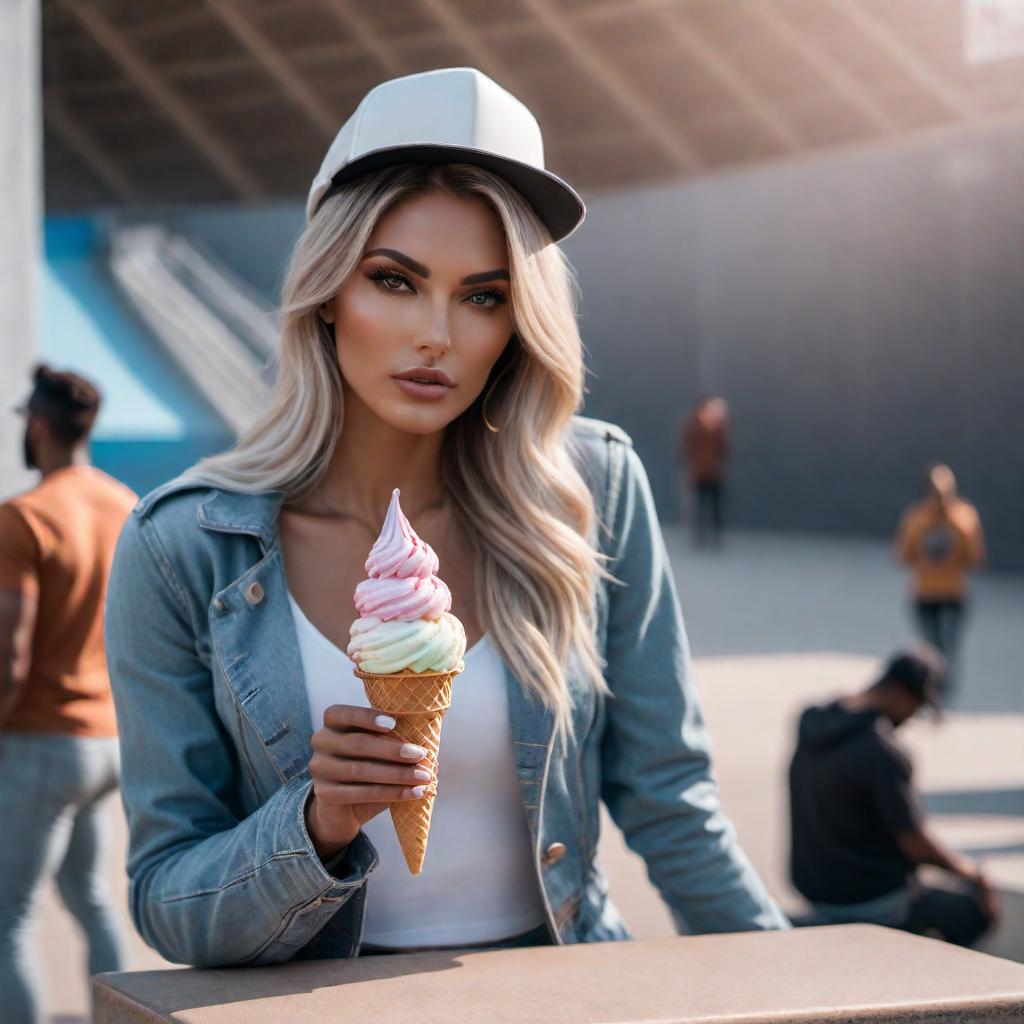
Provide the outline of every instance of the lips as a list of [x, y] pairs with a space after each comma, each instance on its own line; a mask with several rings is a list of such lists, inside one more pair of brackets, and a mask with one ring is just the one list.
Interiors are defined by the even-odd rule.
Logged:
[[393, 375], [396, 380], [402, 380], [429, 385], [441, 385], [447, 388], [454, 387], [453, 383], [445, 372], [435, 368], [417, 367]]

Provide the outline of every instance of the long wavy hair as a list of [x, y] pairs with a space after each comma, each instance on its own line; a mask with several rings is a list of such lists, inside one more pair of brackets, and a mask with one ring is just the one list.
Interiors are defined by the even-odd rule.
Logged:
[[595, 690], [608, 692], [594, 633], [596, 580], [608, 574], [596, 545], [596, 515], [592, 497], [573, 459], [569, 431], [571, 417], [581, 407], [584, 389], [583, 349], [575, 318], [575, 281], [562, 253], [525, 200], [500, 177], [470, 165], [409, 165], [376, 172], [330, 194], [296, 243], [283, 291], [280, 349], [276, 381], [266, 412], [244, 432], [233, 448], [200, 461], [182, 475], [224, 489], [251, 493], [278, 490], [290, 501], [315, 488], [326, 471], [343, 424], [343, 395], [333, 332], [317, 311], [336, 296], [357, 266], [378, 220], [404, 198], [434, 191], [485, 199], [496, 212], [504, 228], [510, 265], [513, 335], [475, 402], [447, 426], [442, 449], [443, 480], [462, 534], [473, 547], [479, 617], [519, 683], [552, 710], [560, 733], [571, 728], [571, 701], [565, 677], [571, 658]]

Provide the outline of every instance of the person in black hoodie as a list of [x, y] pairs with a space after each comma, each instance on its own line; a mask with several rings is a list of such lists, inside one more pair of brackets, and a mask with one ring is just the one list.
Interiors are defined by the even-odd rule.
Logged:
[[[866, 690], [804, 711], [800, 718], [797, 748], [789, 770], [791, 825], [791, 877], [796, 888], [812, 905], [815, 924], [869, 922], [940, 937], [962, 946], [973, 946], [998, 917], [997, 897], [979, 867], [937, 839], [928, 829], [922, 804], [913, 784], [911, 760], [895, 740], [893, 731], [925, 707], [936, 706], [944, 664], [937, 651], [922, 649], [895, 654], [878, 681]], [[962, 891], [924, 887], [915, 874], [920, 864], [935, 864], [958, 878]]]

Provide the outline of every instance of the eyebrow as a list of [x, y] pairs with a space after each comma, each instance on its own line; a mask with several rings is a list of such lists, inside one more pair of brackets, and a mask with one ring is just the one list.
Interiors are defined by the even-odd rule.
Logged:
[[[428, 268], [411, 257], [399, 251], [387, 248], [378, 248], [365, 253], [364, 258], [379, 255], [387, 256], [407, 268], [412, 272], [425, 279], [431, 275]], [[510, 280], [509, 272], [505, 269], [501, 268], [469, 275], [463, 278], [460, 283], [464, 285], [476, 284], [498, 279]]]
[[504, 269], [497, 269], [470, 275], [462, 279], [461, 283], [467, 285], [481, 283], [496, 279], [502, 279], [510, 281], [510, 276], [508, 271]]

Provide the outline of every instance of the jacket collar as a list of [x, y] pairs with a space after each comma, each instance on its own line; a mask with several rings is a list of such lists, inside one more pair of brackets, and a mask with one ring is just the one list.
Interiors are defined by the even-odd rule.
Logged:
[[265, 551], [273, 547], [276, 537], [276, 525], [284, 495], [282, 491], [271, 491], [252, 494], [216, 489], [201, 503], [198, 512], [198, 521], [202, 528], [219, 532], [250, 534], [259, 538]]

